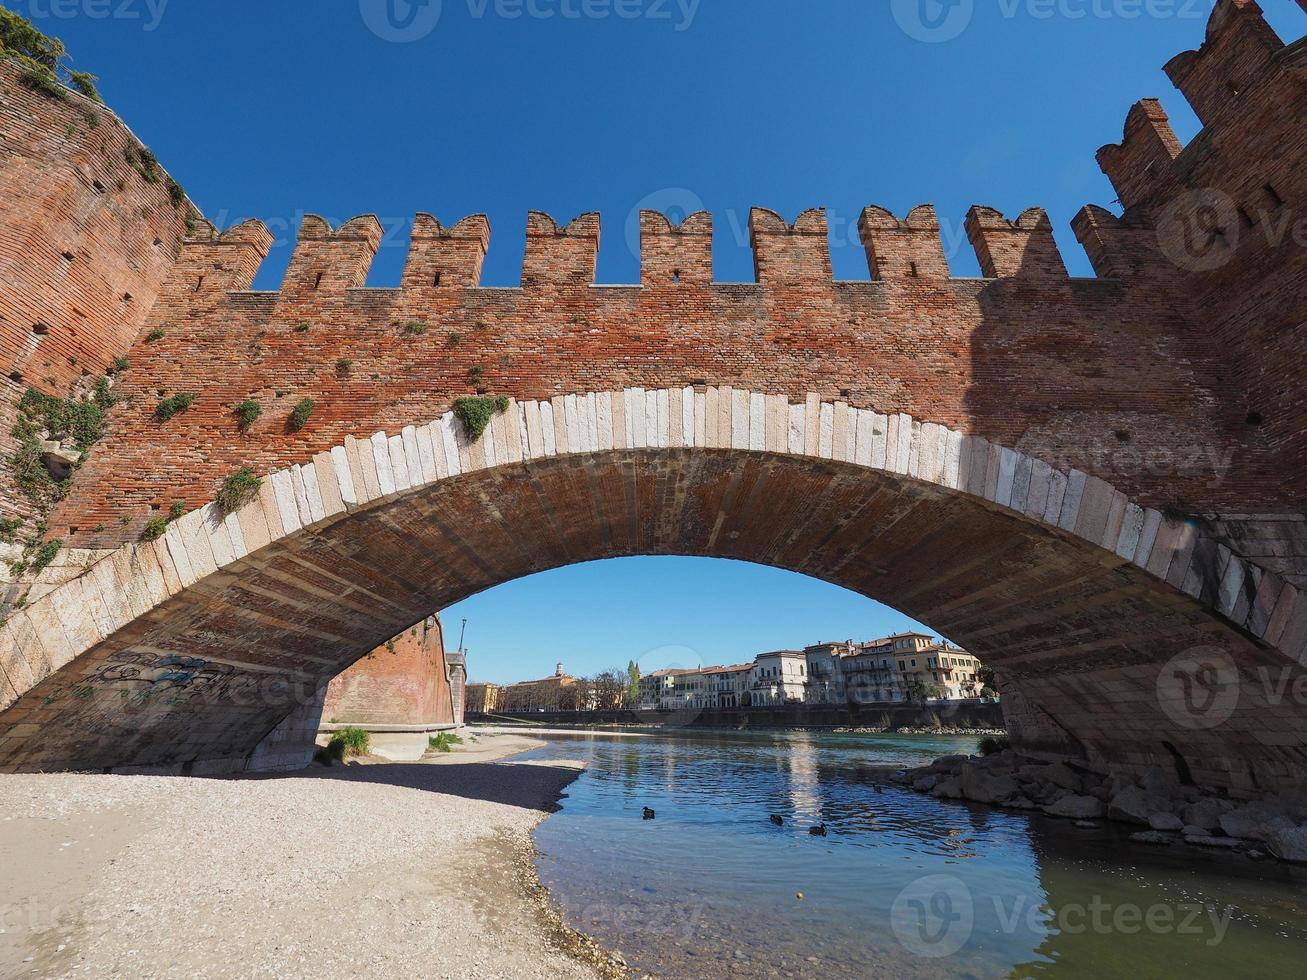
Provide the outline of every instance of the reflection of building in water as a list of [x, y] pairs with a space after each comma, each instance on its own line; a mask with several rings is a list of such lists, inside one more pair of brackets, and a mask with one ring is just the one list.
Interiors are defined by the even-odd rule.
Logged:
[[788, 796], [794, 812], [815, 817], [820, 816], [823, 797], [820, 786], [818, 750], [809, 733], [799, 732], [792, 735], [787, 741], [786, 765], [788, 769]]

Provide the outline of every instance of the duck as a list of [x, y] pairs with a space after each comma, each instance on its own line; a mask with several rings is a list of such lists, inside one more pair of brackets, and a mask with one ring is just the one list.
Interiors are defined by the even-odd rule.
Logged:
[[827, 829], [824, 823], [809, 828], [809, 835], [824, 837], [827, 836]]
[[645, 806], [642, 812], [642, 816], [644, 820], [654, 820], [656, 815], [652, 808]]
[[784, 822], [783, 817], [777, 814], [770, 814], [769, 817], [771, 823], [778, 826], [782, 826]]

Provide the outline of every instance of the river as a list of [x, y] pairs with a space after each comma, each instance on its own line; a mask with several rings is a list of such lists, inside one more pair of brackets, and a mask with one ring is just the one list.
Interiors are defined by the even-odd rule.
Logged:
[[[590, 766], [536, 833], [539, 873], [572, 925], [622, 953], [633, 967], [666, 978], [756, 977], [1123, 977], [1302, 977], [1307, 967], [1307, 870], [1179, 844], [1167, 847], [1132, 844], [1128, 828], [1102, 823], [1091, 830], [1057, 819], [934, 799], [885, 784], [880, 767], [924, 763], [940, 755], [973, 750], [975, 738], [681, 731], [639, 738], [604, 734], [555, 735], [524, 759], [585, 758]], [[809, 833], [824, 824], [826, 837]]]

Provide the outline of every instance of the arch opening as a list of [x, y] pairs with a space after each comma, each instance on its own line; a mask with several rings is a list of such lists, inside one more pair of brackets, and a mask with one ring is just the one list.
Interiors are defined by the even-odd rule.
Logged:
[[[462, 599], [524, 575], [585, 561], [633, 555], [683, 555], [737, 559], [802, 573], [874, 598], [949, 637], [1000, 671], [1009, 726], [1027, 752], [1078, 759], [1097, 768], [1176, 765], [1166, 741], [1178, 747], [1197, 783], [1237, 783], [1248, 769], [1290, 777], [1302, 754], [1299, 744], [1269, 746], [1254, 733], [1266, 730], [1267, 711], [1291, 720], [1295, 707], [1246, 696], [1223, 724], [1206, 729], [1178, 724], [1157, 692], [1160, 666], [1196, 646], [1219, 644], [1246, 675], [1283, 666], [1283, 656], [1233, 629], [1191, 597], [1087, 540], [952, 487], [843, 461], [734, 449], [646, 448], [581, 453], [501, 464], [397, 493], [283, 536], [203, 574], [158, 606], [147, 606], [30, 685], [3, 715], [0, 766], [11, 769], [138, 768], [201, 772], [242, 768], [289, 713], [306, 708], [327, 681], [382, 642]], [[172, 528], [164, 543], [186, 546], [188, 528]], [[51, 598], [66, 620], [68, 595]]]

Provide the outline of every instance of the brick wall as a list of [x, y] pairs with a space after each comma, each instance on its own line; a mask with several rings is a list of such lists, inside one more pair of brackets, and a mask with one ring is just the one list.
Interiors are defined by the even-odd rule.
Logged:
[[[170, 199], [166, 174], [159, 168], [154, 182], [147, 181], [127, 160], [127, 149], [138, 150], [141, 144], [110, 110], [70, 91], [61, 101], [22, 85], [23, 68], [0, 59], [0, 455], [6, 456], [15, 449], [10, 435], [17, 401], [28, 387], [62, 397], [83, 390], [134, 342], [176, 257], [185, 232], [189, 201], [174, 205]], [[14, 487], [7, 467], [0, 465], [0, 517], [32, 515], [31, 505]]]
[[374, 649], [351, 667], [333, 679], [328, 689], [321, 720], [331, 723], [369, 725], [434, 726], [455, 724], [456, 717], [461, 722], [461, 710], [457, 713], [446, 664], [440, 618], [433, 616]]
[[[1185, 251], [1188, 215], [1166, 204], [1196, 188], [1216, 188], [1260, 222], [1257, 196], [1273, 185], [1281, 219], [1299, 216], [1305, 185], [1302, 46], [1285, 49], [1248, 0], [1223, 0], [1203, 51], [1168, 65], [1210, 124], [1193, 146], [1181, 149], [1156, 102], [1144, 102], [1130, 114], [1124, 143], [1099, 154], [1129, 210], [1121, 218], [1090, 206], [1074, 222], [1100, 278], [1070, 279], [1045, 214], [1036, 208], [1010, 219], [985, 206], [972, 209], [966, 225], [986, 278], [950, 279], [932, 208], [919, 207], [903, 219], [872, 206], [861, 219], [872, 281], [832, 282], [824, 214], [808, 211], [791, 223], [761, 208], [750, 219], [758, 283], [729, 285], [711, 282], [710, 215], [698, 214], [674, 229], [660, 214], [642, 216], [642, 287], [594, 287], [601, 218], [587, 214], [562, 227], [547, 215], [530, 215], [521, 289], [490, 289], [477, 286], [491, 231], [479, 215], [444, 229], [433, 217], [419, 216], [401, 289], [363, 288], [382, 230], [375, 217], [358, 217], [338, 229], [308, 217], [280, 292], [248, 290], [271, 238], [257, 221], [218, 234], [207, 227], [184, 250], [146, 323], [164, 338], [136, 345], [122, 389], [133, 398], [113, 413], [111, 434], [55, 516], [55, 531], [75, 545], [102, 549], [136, 538], [146, 520], [178, 499], [193, 507], [212, 499], [223, 477], [246, 465], [261, 474], [381, 428], [389, 433], [439, 417], [458, 396], [483, 391], [529, 399], [593, 390], [723, 384], [802, 397], [812, 391], [863, 408], [912, 414], [1102, 477], [1144, 503], [1196, 512], [1301, 511], [1307, 479], [1307, 402], [1302, 393], [1307, 250], [1290, 239], [1272, 247], [1251, 230], [1217, 267]], [[192, 411], [161, 425], [151, 416], [161, 396], [196, 393]], [[264, 413], [247, 433], [238, 432], [231, 408], [251, 397]], [[303, 430], [290, 431], [289, 414], [306, 397], [317, 405]]]

